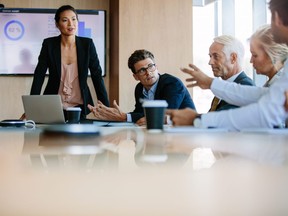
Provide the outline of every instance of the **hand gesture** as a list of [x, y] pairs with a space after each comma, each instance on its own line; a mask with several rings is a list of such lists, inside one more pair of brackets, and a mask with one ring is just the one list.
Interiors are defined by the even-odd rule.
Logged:
[[125, 121], [127, 120], [126, 113], [122, 112], [115, 99], [113, 102], [113, 107], [109, 107], [105, 106], [102, 102], [98, 100], [96, 107], [95, 105], [94, 107], [89, 104], [88, 105], [89, 110], [92, 112], [97, 120], [101, 120], [116, 121]]
[[166, 112], [167, 115], [170, 115], [170, 120], [172, 121], [173, 125], [177, 126], [186, 125], [193, 125], [193, 122], [197, 115], [198, 115], [196, 111], [190, 108], [186, 108], [184, 109], [176, 110], [168, 109]]
[[181, 68], [181, 71], [190, 75], [191, 75], [191, 78], [187, 78], [186, 81], [192, 84], [188, 84], [187, 87], [193, 87], [198, 86], [203, 89], [210, 89], [211, 84], [213, 80], [214, 79], [208, 76], [204, 73], [197, 67], [193, 64], [189, 64], [189, 67], [191, 68]]

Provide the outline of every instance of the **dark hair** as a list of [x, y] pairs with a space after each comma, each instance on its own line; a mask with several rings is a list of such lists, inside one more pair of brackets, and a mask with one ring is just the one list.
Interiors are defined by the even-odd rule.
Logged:
[[150, 52], [144, 49], [140, 49], [142, 50], [137, 50], [132, 53], [128, 60], [128, 67], [133, 71], [131, 72], [136, 73], [134, 66], [136, 63], [142, 60], [144, 60], [148, 58], [150, 58], [154, 63], [154, 55]]
[[282, 20], [284, 25], [287, 26], [288, 26], [288, 1], [286, 0], [270, 0], [269, 5], [270, 11], [271, 9], [272, 19], [274, 15], [274, 11], [275, 13], [276, 11]]
[[60, 19], [60, 14], [65, 11], [68, 10], [70, 10], [74, 12], [76, 16], [76, 17], [78, 21], [78, 15], [74, 7], [73, 7], [69, 5], [64, 5], [59, 8], [57, 10], [55, 14], [55, 15], [54, 19], [56, 23], [58, 23]]

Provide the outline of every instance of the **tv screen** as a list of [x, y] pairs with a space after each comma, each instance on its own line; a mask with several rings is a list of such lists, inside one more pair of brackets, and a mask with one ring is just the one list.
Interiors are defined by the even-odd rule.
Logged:
[[[0, 8], [0, 74], [4, 75], [14, 74], [18, 75], [23, 74], [33, 74], [38, 60], [43, 40], [48, 37], [56, 36], [60, 35], [60, 31], [56, 28], [54, 18], [56, 9], [41, 9], [35, 8], [31, 9], [25, 8]], [[92, 38], [96, 47], [102, 71], [102, 75], [105, 76], [106, 70], [106, 12], [103, 10], [77, 10], [79, 20], [77, 36], [79, 36]]]

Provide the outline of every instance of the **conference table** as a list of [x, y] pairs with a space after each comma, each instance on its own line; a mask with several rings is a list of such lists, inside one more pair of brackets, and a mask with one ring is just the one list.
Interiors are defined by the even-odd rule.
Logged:
[[32, 216], [80, 215], [131, 216], [163, 215], [168, 216], [207, 215], [236, 216], [241, 215], [266, 216], [276, 216], [288, 215], [288, 131], [284, 129], [266, 130], [262, 129], [234, 132], [218, 129], [198, 129], [187, 127], [175, 127], [167, 126], [161, 133], [151, 133], [143, 127], [127, 126], [98, 127], [97, 133], [79, 134], [50, 131], [44, 125], [36, 128], [0, 128], [0, 215], [7, 216], [11, 215]]

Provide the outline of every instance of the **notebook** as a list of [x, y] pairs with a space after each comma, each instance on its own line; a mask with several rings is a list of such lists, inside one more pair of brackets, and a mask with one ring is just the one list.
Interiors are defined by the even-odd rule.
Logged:
[[22, 99], [24, 110], [26, 117], [27, 120], [32, 120], [36, 123], [47, 124], [61, 123], [65, 123], [65, 121], [62, 104], [61, 100], [60, 95], [24, 95], [23, 94]]

